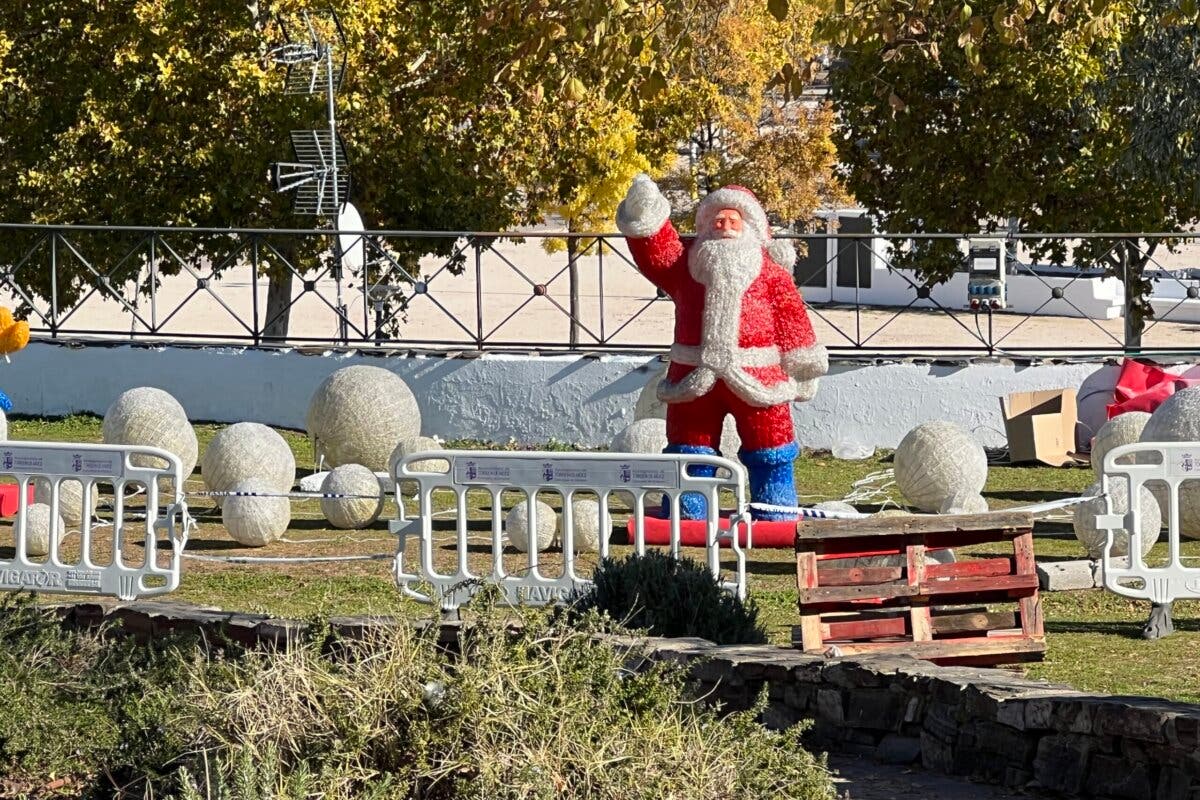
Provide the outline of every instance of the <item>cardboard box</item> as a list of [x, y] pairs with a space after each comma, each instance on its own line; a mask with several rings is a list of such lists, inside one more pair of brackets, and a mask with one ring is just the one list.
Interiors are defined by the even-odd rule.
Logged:
[[1054, 389], [1038, 391], [1014, 393], [1000, 400], [1008, 442], [1010, 462], [1015, 463], [1035, 461], [1052, 466], [1059, 466], [1077, 461], [1072, 454], [1075, 449], [1075, 433], [1077, 418], [1077, 398], [1075, 389]]

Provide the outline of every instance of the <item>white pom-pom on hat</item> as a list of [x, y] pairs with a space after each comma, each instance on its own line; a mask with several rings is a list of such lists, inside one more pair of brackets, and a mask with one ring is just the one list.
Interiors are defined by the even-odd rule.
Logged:
[[772, 261], [784, 269], [790, 272], [794, 265], [797, 259], [797, 254], [792, 240], [783, 240], [772, 238], [767, 243], [766, 248], [768, 255]]

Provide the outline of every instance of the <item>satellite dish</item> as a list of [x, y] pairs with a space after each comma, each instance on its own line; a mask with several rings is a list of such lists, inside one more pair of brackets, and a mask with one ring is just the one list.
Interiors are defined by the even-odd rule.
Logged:
[[[341, 234], [339, 238], [339, 244], [342, 255], [342, 264], [344, 269], [353, 270], [361, 270], [365, 262], [365, 244], [363, 235], [353, 234]], [[366, 229], [360, 214], [354, 205], [348, 202], [343, 205], [338, 217], [337, 224], [338, 230], [342, 230], [360, 232]]]

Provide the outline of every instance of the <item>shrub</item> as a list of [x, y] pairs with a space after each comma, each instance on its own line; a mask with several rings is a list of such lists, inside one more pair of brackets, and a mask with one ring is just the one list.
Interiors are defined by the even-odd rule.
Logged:
[[706, 566], [690, 559], [676, 559], [657, 551], [647, 551], [643, 556], [632, 554], [621, 560], [604, 559], [593, 576], [594, 584], [575, 601], [574, 609], [581, 614], [594, 609], [626, 626], [659, 636], [696, 636], [721, 644], [763, 643], [767, 641], [765, 630], [758, 622], [758, 611], [753, 601], [744, 602], [722, 589]]
[[315, 645], [227, 665], [218, 679], [201, 684], [192, 699], [205, 733], [203, 743], [213, 763], [206, 780], [194, 769], [188, 775], [186, 797], [271, 796], [219, 787], [292, 786], [298, 797], [313, 786], [325, 797], [515, 798], [792, 798], [833, 798], [832, 786], [823, 763], [801, 748], [799, 726], [784, 733], [769, 732], [755, 721], [762, 708], [723, 716], [689, 696], [685, 674], [679, 666], [659, 664], [637, 673], [626, 668], [627, 658], [586, 629], [560, 627], [552, 614], [530, 612], [516, 631], [489, 612], [461, 637], [461, 653], [451, 658], [435, 647], [436, 632], [419, 633], [405, 626], [380, 632], [361, 642], [342, 643], [343, 659], [330, 660]]

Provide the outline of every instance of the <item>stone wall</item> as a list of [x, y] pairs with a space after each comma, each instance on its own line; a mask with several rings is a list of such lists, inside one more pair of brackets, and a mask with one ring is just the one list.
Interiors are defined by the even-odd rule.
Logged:
[[[770, 646], [717, 646], [699, 639], [614, 639], [619, 646], [645, 651], [645, 657], [686, 663], [709, 696], [736, 709], [749, 708], [764, 689], [769, 697], [763, 723], [777, 729], [811, 718], [813, 744], [835, 751], [867, 754], [891, 763], [919, 763], [929, 770], [968, 777], [978, 781], [1054, 792], [1070, 796], [1146, 800], [1200, 800], [1200, 706], [1146, 698], [1091, 695], [1063, 686], [1029, 680], [1010, 670], [938, 666], [908, 657], [887, 654], [828, 659]], [[283, 644], [304, 629], [303, 623], [249, 614], [234, 614], [169, 603], [140, 602], [115, 607], [84, 603], [57, 608], [66, 625], [81, 628], [119, 621], [132, 636], [156, 637], [172, 631], [193, 631], [213, 640], [225, 637], [249, 647]], [[340, 635], [355, 637], [371, 626], [394, 624], [389, 618], [334, 618], [329, 624]], [[442, 625], [443, 641], [450, 646], [457, 636], [457, 625]]]

